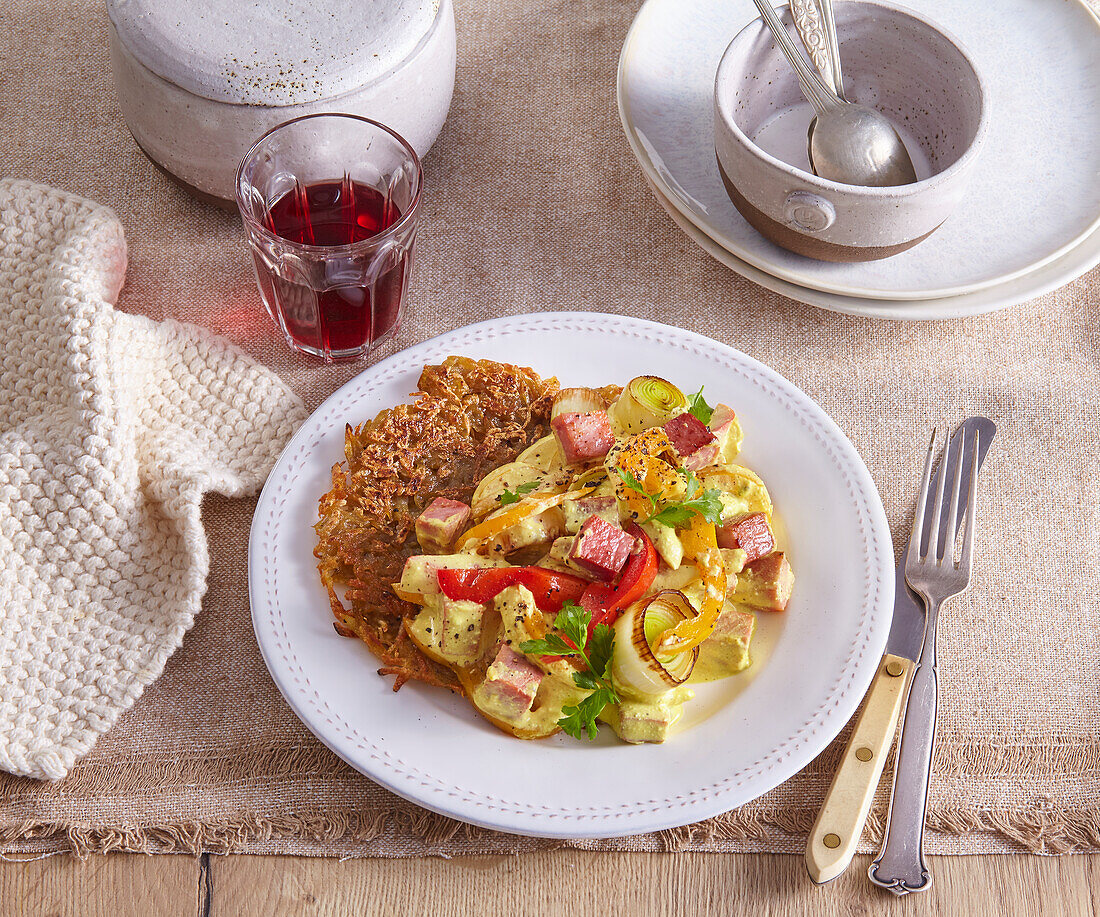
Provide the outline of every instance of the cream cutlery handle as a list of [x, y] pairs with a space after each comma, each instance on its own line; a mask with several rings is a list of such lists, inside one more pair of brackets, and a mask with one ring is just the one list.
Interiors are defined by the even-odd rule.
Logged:
[[923, 852], [923, 838], [935, 741], [938, 700], [936, 633], [939, 604], [926, 601], [928, 611], [925, 640], [913, 677], [898, 745], [889, 811], [881, 850], [867, 871], [871, 881], [899, 896], [929, 889], [931, 877]]
[[822, 884], [839, 876], [848, 866], [854, 854], [895, 733], [907, 683], [914, 664], [903, 657], [885, 654], [873, 681], [840, 764], [808, 839], [805, 858], [810, 877], [815, 883]]

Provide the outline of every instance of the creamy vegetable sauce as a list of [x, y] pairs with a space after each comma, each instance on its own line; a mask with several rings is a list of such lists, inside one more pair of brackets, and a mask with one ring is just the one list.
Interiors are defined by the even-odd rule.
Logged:
[[[565, 661], [549, 663], [538, 659], [538, 664], [546, 674], [540, 684], [532, 709], [519, 718], [510, 720], [520, 731], [550, 732], [562, 715], [562, 707], [576, 703], [586, 694], [574, 685], [572, 679], [573, 666]], [[530, 592], [524, 586], [513, 586], [506, 589], [495, 598], [493, 606], [496, 628], [486, 628], [481, 642], [486, 649], [501, 641], [518, 649], [519, 644], [534, 637], [543, 614], [538, 609]], [[420, 647], [433, 658], [445, 663], [462, 667], [470, 665], [473, 660], [466, 654], [447, 651], [441, 598], [423, 609], [409, 626], [410, 634]], [[493, 696], [476, 690], [471, 698], [484, 713], [501, 719], [505, 713]], [[480, 604], [477, 615], [479, 622], [482, 616]], [[545, 622], [539, 633], [545, 632]]]
[[[407, 627], [420, 648], [437, 661], [462, 668], [471, 666], [500, 640], [515, 647], [537, 635], [531, 622], [541, 617], [545, 626], [553, 623], [538, 609], [530, 592], [520, 585], [505, 589], [494, 601], [495, 616], [485, 614], [482, 604], [450, 600], [435, 596]], [[550, 731], [562, 715], [562, 707], [576, 704], [587, 693], [576, 688], [571, 677], [576, 668], [566, 660], [553, 663], [535, 660], [547, 675], [540, 684], [532, 709], [513, 722], [520, 731]], [[672, 725], [681, 717], [683, 704], [694, 697], [694, 692], [685, 685], [656, 696], [631, 696], [629, 690], [619, 689], [624, 698], [621, 711], [617, 705], [606, 706], [600, 718], [618, 732], [624, 713], [643, 725], [639, 729], [647, 736], [641, 741], [658, 741], [667, 731], [656, 724], [668, 719]], [[713, 647], [701, 655], [686, 685], [724, 679], [750, 666], [749, 639], [735, 648]], [[662, 568], [655, 578], [651, 591], [671, 589], [680, 590], [697, 609], [702, 603], [703, 583], [695, 566], [683, 565], [676, 569]], [[482, 711], [496, 718], [504, 713], [491, 695], [476, 692], [471, 699]], [[472, 646], [463, 639], [471, 632], [479, 637]], [[481, 559], [474, 555], [468, 555], [471, 567]], [[741, 613], [752, 615], [751, 609], [740, 608]], [[447, 614], [442, 608], [447, 601]]]
[[[598, 717], [630, 742], [662, 742], [696, 693], [691, 686], [727, 678], [752, 665], [751, 645], [757, 628], [757, 612], [751, 605], [769, 602], [770, 593], [737, 591], [749, 555], [739, 547], [716, 549], [712, 527], [710, 557], [681, 537], [692, 516], [674, 525], [652, 520], [658, 508], [705, 493], [713, 500], [716, 525], [756, 514], [765, 516], [771, 537], [772, 504], [763, 480], [733, 461], [740, 446], [740, 430], [731, 409], [721, 436], [714, 435], [714, 456], [694, 474], [669, 464], [652, 500], [647, 490], [640, 504], [616, 474], [620, 455], [629, 456], [632, 443], [661, 419], [622, 405], [624, 395], [606, 409], [616, 438], [606, 459], [578, 472], [566, 468], [562, 444], [550, 435], [524, 452], [517, 461], [490, 472], [475, 491], [471, 504], [476, 530], [527, 502], [568, 491], [576, 495], [450, 555], [412, 557], [394, 590], [423, 607], [405, 629], [427, 656], [454, 669], [472, 702], [486, 717], [519, 737], [534, 738], [555, 733], [566, 708], [575, 708], [590, 692], [574, 682], [575, 674], [588, 671], [577, 659], [521, 651], [523, 644], [555, 633], [555, 613], [541, 611], [531, 590], [521, 584], [508, 585], [486, 602], [448, 598], [440, 592], [439, 570], [509, 566], [504, 558], [515, 552], [535, 552], [535, 565], [577, 578], [572, 553], [580, 530], [596, 516], [623, 537], [621, 528], [636, 519], [660, 559], [643, 596], [674, 592], [696, 618], [715, 608], [713, 630], [697, 637], [697, 657], [687, 679], [664, 690], [639, 690], [613, 679], [619, 702], [605, 705]], [[668, 625], [653, 630], [644, 608], [638, 620], [652, 654]], [[713, 589], [713, 568], [720, 556], [726, 597]], [[614, 654], [632, 650], [617, 628]], [[664, 417], [673, 418], [686, 412], [682, 406]], [[637, 508], [652, 503], [644, 517]], [[646, 539], [638, 536], [633, 554]], [[692, 618], [681, 611], [682, 622]]]

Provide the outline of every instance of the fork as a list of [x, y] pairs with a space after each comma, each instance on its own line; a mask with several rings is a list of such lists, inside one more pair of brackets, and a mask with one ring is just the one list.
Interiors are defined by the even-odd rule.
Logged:
[[[909, 693], [896, 760], [894, 782], [882, 849], [869, 868], [870, 881], [900, 896], [929, 888], [932, 879], [923, 855], [923, 835], [935, 738], [938, 687], [936, 637], [939, 611], [946, 601], [963, 593], [970, 584], [976, 524], [977, 477], [979, 468], [980, 432], [964, 423], [959, 447], [952, 453], [947, 442], [932, 508], [932, 520], [928, 525], [929, 502], [928, 497], [936, 439], [933, 431], [924, 467], [920, 496], [915, 510], [909, 550], [905, 560], [905, 576], [910, 587], [923, 599], [927, 612], [924, 640]], [[955, 560], [956, 519], [965, 510], [965, 528], [959, 560]], [[964, 507], [960, 507], [964, 459], [969, 450], [968, 498]], [[953, 481], [950, 503], [944, 514], [944, 487], [949, 476]]]

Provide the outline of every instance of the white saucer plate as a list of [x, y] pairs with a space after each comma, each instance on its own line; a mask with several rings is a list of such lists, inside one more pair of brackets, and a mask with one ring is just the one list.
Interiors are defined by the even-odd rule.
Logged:
[[[499, 319], [457, 330], [402, 352], [362, 372], [319, 407], [288, 444], [263, 490], [252, 525], [249, 549], [249, 590], [255, 635], [272, 677], [293, 710], [322, 742], [363, 774], [410, 801], [456, 819], [508, 832], [562, 838], [623, 836], [692, 823], [744, 804], [791, 777], [826, 747], [855, 712], [882, 654], [892, 610], [893, 560], [889, 530], [873, 481], [854, 448], [828, 416], [802, 392], [762, 364], [713, 340], [672, 327], [624, 317], [589, 313], [554, 313]], [[734, 405], [746, 433], [743, 460], [762, 474], [779, 509], [797, 582], [787, 613], [760, 615], [760, 644], [749, 672], [700, 689], [686, 729], [663, 745], [620, 744], [605, 727], [595, 744], [559, 736], [533, 743], [513, 739], [486, 723], [462, 698], [412, 682], [395, 695], [364, 644], [337, 636], [312, 555], [317, 499], [330, 487], [330, 467], [342, 458], [344, 428], [408, 398], [422, 367], [453, 354], [521, 363], [570, 385], [602, 385], [656, 372], [689, 389], [705, 384], [707, 397]]]
[[1080, 254], [1089, 253], [1093, 264], [1100, 263], [1100, 229], [1094, 230], [1076, 249], [1021, 278], [965, 294], [922, 301], [875, 299], [852, 297], [810, 289], [782, 280], [743, 261], [699, 230], [651, 182], [647, 182], [658, 202], [682, 231], [711, 257], [760, 286], [791, 299], [834, 312], [900, 321], [953, 319], [993, 312], [1030, 300], [1063, 286], [1080, 276]]
[[971, 54], [991, 90], [992, 126], [966, 195], [955, 212], [929, 239], [907, 252], [880, 261], [855, 264], [817, 262], [780, 249], [755, 232], [737, 212], [724, 191], [714, 158], [712, 105], [714, 75], [723, 51], [736, 33], [757, 15], [752, 3], [711, 0], [648, 0], [635, 18], [620, 56], [617, 87], [620, 116], [629, 143], [647, 178], [695, 228], [744, 263], [789, 284], [846, 297], [900, 301], [956, 297], [1019, 280], [1022, 300], [1040, 294], [1028, 291], [1030, 275], [1057, 260], [1068, 282], [1100, 262], [1100, 142], [1100, 21], [1078, 0], [1052, 4], [1041, 0], [1003, 0], [994, 12], [969, 0], [922, 0], [920, 11], [960, 38]]

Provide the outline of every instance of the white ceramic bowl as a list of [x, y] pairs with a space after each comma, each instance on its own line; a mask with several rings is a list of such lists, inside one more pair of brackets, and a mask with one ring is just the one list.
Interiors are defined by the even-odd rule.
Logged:
[[277, 0], [245, 5], [233, 0], [195, 0], [183, 7], [171, 0], [108, 0], [110, 57], [121, 111], [138, 145], [154, 163], [198, 195], [233, 205], [235, 172], [245, 151], [263, 134], [280, 123], [309, 114], [336, 111], [368, 117], [395, 129], [423, 158], [441, 130], [451, 103], [455, 73], [455, 24], [451, 0], [380, 0], [366, 5], [356, 0], [335, 0], [313, 5]]
[[[835, 6], [847, 98], [878, 109], [902, 129], [922, 179], [906, 186], [872, 188], [833, 183], [766, 152], [756, 143], [778, 118], [795, 116], [804, 108], [806, 124], [810, 116], [793, 71], [761, 19], [755, 20], [738, 33], [723, 55], [716, 75], [714, 102], [715, 147], [722, 178], [733, 203], [751, 225], [781, 247], [812, 258], [830, 261], [869, 261], [887, 257], [912, 247], [934, 232], [959, 203], [985, 135], [988, 120], [987, 93], [969, 56], [953, 37], [914, 12], [884, 4], [847, 0]], [[791, 25], [790, 9], [778, 10], [785, 24]]]

